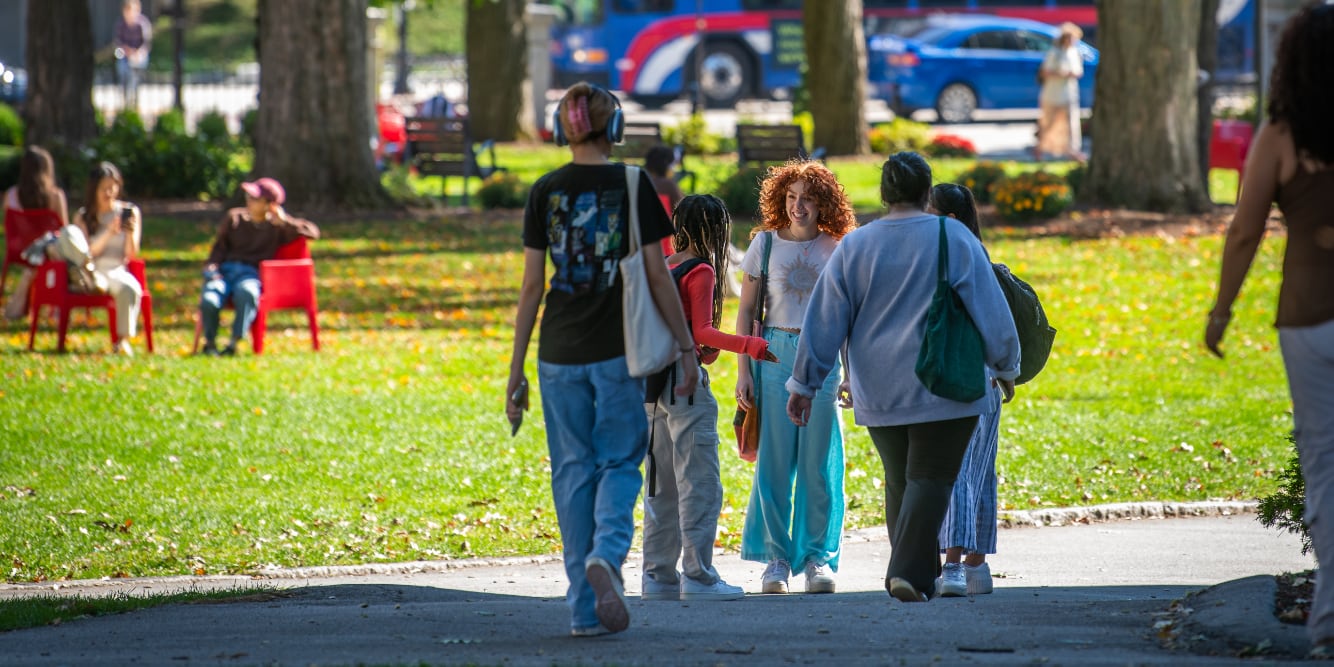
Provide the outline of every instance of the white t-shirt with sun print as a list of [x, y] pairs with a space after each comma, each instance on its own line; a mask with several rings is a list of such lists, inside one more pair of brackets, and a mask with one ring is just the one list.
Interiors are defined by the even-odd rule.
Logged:
[[750, 276], [760, 276], [766, 235], [773, 241], [770, 257], [766, 299], [766, 326], [793, 328], [801, 328], [807, 305], [816, 281], [836, 247], [837, 241], [822, 232], [811, 241], [797, 242], [783, 240], [772, 232], [765, 232], [753, 238], [739, 267]]

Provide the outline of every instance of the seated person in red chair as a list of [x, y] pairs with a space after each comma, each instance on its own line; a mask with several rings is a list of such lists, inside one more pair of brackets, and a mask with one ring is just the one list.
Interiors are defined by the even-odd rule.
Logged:
[[[200, 312], [204, 341], [201, 353], [210, 356], [235, 354], [237, 344], [254, 323], [261, 289], [258, 268], [260, 262], [272, 258], [280, 247], [302, 236], [311, 239], [319, 239], [319, 228], [310, 221], [289, 216], [281, 206], [285, 200], [285, 191], [279, 182], [271, 178], [261, 178], [241, 185], [246, 197], [246, 207], [229, 210], [219, 228], [204, 271], [205, 284], [200, 304]], [[236, 311], [228, 344], [220, 350], [216, 344], [221, 311], [230, 299]]]

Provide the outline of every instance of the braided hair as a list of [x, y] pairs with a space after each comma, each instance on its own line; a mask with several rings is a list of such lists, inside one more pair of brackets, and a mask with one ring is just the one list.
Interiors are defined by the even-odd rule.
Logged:
[[679, 252], [691, 249], [711, 265], [718, 277], [714, 285], [712, 321], [716, 324], [721, 321], [724, 292], [724, 282], [722, 278], [728, 270], [728, 246], [730, 237], [731, 217], [725, 205], [716, 195], [689, 195], [680, 201], [674, 210], [673, 219], [674, 226], [673, 247]]

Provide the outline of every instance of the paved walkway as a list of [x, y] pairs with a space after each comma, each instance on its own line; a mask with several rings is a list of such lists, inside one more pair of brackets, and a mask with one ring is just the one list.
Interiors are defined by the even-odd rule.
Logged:
[[[214, 604], [179, 605], [0, 635], [1, 665], [495, 664], [548, 666], [553, 664], [754, 665], [781, 664], [1158, 664], [1227, 665], [1256, 663], [1229, 656], [1228, 638], [1302, 651], [1301, 628], [1271, 624], [1272, 574], [1313, 567], [1293, 536], [1265, 529], [1248, 514], [1228, 517], [1133, 520], [1002, 531], [992, 564], [997, 590], [991, 595], [907, 605], [889, 599], [881, 586], [889, 549], [880, 529], [848, 534], [834, 595], [749, 596], [745, 600], [721, 603], [629, 602], [632, 624], [626, 633], [591, 639], [569, 638], [562, 565], [554, 558], [516, 559], [460, 568], [438, 564], [379, 567], [376, 573], [294, 579], [192, 578], [79, 582], [61, 587], [59, 594], [162, 592], [183, 588], [258, 585], [287, 589], [281, 597]], [[761, 566], [727, 554], [716, 561], [725, 580], [758, 591]], [[1178, 630], [1180, 641], [1225, 652], [1217, 657], [1164, 648], [1157, 633]], [[51, 592], [52, 586], [0, 585], [0, 598]], [[1184, 603], [1199, 608], [1195, 614], [1165, 615], [1172, 602], [1207, 588]], [[628, 593], [636, 594], [640, 576], [636, 554], [625, 567]], [[793, 591], [802, 591], [800, 577], [793, 578]]]

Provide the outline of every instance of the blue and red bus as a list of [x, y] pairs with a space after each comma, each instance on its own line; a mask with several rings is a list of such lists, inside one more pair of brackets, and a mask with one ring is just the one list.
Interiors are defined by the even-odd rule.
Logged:
[[[799, 83], [804, 54], [802, 26], [802, 0], [546, 0], [557, 9], [558, 20], [552, 30], [551, 49], [554, 83], [562, 88], [582, 79], [619, 91], [645, 106], [655, 107], [698, 90], [708, 106], [726, 108], [747, 97], [786, 99]], [[915, 19], [937, 12], [975, 12], [1057, 24], [1067, 20], [1083, 27], [1089, 43], [1095, 40], [1097, 14], [1094, 0], [863, 0], [866, 36], [896, 32]], [[1230, 10], [1236, 29], [1220, 34], [1220, 47], [1249, 47], [1244, 54], [1251, 59], [1253, 44], [1250, 6], [1254, 0], [1223, 0], [1220, 18]], [[1246, 62], [1228, 62], [1241, 70]]]

